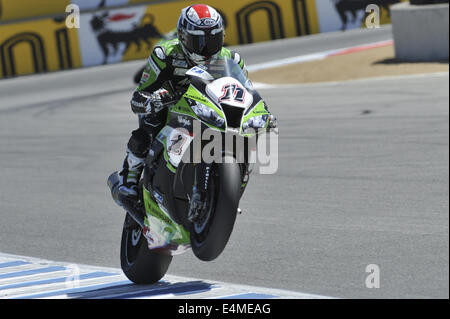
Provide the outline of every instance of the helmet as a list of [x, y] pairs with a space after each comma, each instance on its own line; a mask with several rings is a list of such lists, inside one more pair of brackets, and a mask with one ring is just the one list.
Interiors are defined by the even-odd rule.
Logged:
[[195, 64], [201, 64], [216, 54], [222, 49], [224, 42], [224, 29], [223, 20], [220, 14], [213, 8], [207, 5], [197, 4], [183, 9], [179, 18], [177, 26], [177, 34], [184, 52], [188, 59]]

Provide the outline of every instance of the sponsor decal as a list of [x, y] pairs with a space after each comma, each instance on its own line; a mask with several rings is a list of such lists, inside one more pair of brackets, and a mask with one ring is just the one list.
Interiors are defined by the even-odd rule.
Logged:
[[168, 147], [168, 152], [177, 155], [181, 155], [184, 143], [186, 142], [186, 138], [181, 134], [176, 134], [176, 136], [171, 138], [170, 140], [170, 144]]
[[114, 22], [125, 20], [133, 18], [136, 14], [135, 13], [131, 14], [128, 14], [118, 13], [108, 18], [109, 21]]
[[[121, 62], [128, 56], [136, 58], [148, 57], [156, 41], [164, 37], [155, 24], [156, 20], [154, 15], [146, 10], [146, 6], [138, 6], [104, 11], [100, 10], [93, 13], [85, 13], [81, 15], [81, 26], [79, 33], [83, 65], [87, 66], [94, 65]], [[103, 8], [100, 4], [99, 9]]]
[[195, 68], [194, 66], [191, 70], [193, 73], [198, 74], [199, 74], [199, 75], [204, 73], [206, 72], [205, 70], [200, 68], [196, 66]]
[[197, 66], [192, 68], [186, 73], [187, 75], [199, 77], [205, 80], [210, 81], [211, 81], [215, 79], [206, 71], [202, 68], [200, 68]]
[[186, 68], [188, 67], [188, 63], [184, 60], [179, 60], [175, 59], [174, 61], [173, 59], [172, 65], [175, 67], [179, 67]]
[[154, 197], [159, 204], [163, 204], [163, 196], [156, 191], [154, 191], [153, 194]]
[[139, 83], [143, 84], [148, 81], [149, 77], [150, 77], [149, 73], [145, 72], [144, 71], [142, 75], [141, 82]]
[[233, 84], [225, 84], [222, 88], [223, 95], [218, 99], [219, 103], [223, 102], [224, 101], [235, 101], [240, 103], [244, 103], [245, 99], [245, 90], [239, 85], [235, 83], [231, 83]]
[[182, 116], [178, 116], [178, 122], [185, 127], [189, 127], [191, 123], [191, 121], [186, 118]]
[[208, 18], [200, 20], [199, 25], [200, 26], [212, 26], [216, 24], [216, 21], [210, 18]]
[[174, 75], [179, 76], [185, 76], [187, 71], [187, 69], [177, 68], [175, 68], [174, 71]]

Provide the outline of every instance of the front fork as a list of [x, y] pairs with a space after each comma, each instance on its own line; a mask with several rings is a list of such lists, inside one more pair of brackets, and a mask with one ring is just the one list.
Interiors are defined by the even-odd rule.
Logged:
[[[194, 165], [194, 169], [195, 173], [194, 186], [197, 190], [207, 195], [211, 177], [212, 171], [212, 164], [199, 163]], [[253, 168], [253, 164], [245, 163], [241, 163], [241, 174], [242, 178], [241, 185], [241, 197], [245, 189], [248, 184], [249, 178]]]
[[247, 163], [243, 163], [242, 165], [241, 163], [241, 174], [242, 178], [241, 189], [241, 197], [246, 188], [247, 187], [251, 172], [253, 171], [253, 168], [254, 164]]
[[[211, 207], [211, 206], [214, 201], [214, 194], [210, 194], [209, 190], [213, 173], [212, 168], [212, 164], [200, 163], [194, 165], [194, 182], [188, 217], [191, 222], [200, 222], [205, 217], [207, 212]], [[250, 172], [250, 165], [246, 163], [240, 165], [241, 169], [241, 182], [240, 197], [242, 196], [248, 183]], [[238, 211], [240, 214], [240, 210], [238, 207]]]
[[197, 163], [194, 167], [195, 175], [194, 183], [194, 187], [196, 187], [198, 191], [206, 194], [208, 190], [210, 178], [211, 174], [212, 164], [201, 163]]

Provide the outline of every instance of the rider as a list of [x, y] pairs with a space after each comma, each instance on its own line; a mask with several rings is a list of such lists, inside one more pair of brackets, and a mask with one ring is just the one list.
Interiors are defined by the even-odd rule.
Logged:
[[[144, 162], [152, 140], [163, 127], [167, 114], [167, 105], [175, 100], [175, 92], [184, 92], [189, 85], [189, 80], [185, 75], [188, 70], [195, 65], [204, 64], [209, 60], [213, 58], [227, 57], [232, 59], [248, 74], [243, 60], [239, 54], [223, 47], [225, 31], [222, 17], [215, 9], [207, 5], [199, 4], [183, 8], [177, 26], [177, 39], [165, 41], [157, 44], [148, 60], [139, 85], [133, 94], [131, 105], [132, 111], [139, 116], [139, 128], [133, 132], [127, 146], [127, 152], [122, 169], [119, 174], [120, 178], [119, 192], [126, 196], [137, 197], [137, 185], [144, 166]], [[201, 206], [204, 200], [204, 192], [194, 187], [191, 202], [191, 211]]]

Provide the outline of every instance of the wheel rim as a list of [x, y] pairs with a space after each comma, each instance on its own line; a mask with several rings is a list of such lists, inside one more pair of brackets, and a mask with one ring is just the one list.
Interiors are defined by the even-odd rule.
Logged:
[[[126, 236], [125, 255], [127, 264], [130, 266], [134, 263], [138, 255], [139, 251], [140, 244], [141, 240], [142, 230], [138, 224], [136, 227], [128, 229], [127, 232]], [[130, 217], [128, 216], [128, 218], [132, 218]]]
[[214, 215], [215, 206], [216, 190], [217, 181], [217, 177], [214, 173], [211, 181], [209, 191], [210, 201], [209, 205], [208, 210], [200, 221], [193, 223], [194, 238], [199, 245], [205, 240], [208, 234], [209, 226], [212, 219]]
[[133, 229], [131, 233], [131, 245], [134, 247], [138, 245], [140, 239], [141, 233], [142, 235], [142, 231], [139, 227], [139, 229]]
[[[194, 230], [196, 234], [201, 234], [205, 229], [208, 224], [211, 214], [213, 205], [210, 205], [210, 206], [207, 212], [203, 218], [199, 222], [195, 222], [194, 225]], [[213, 204], [212, 202], [211, 204]]]

